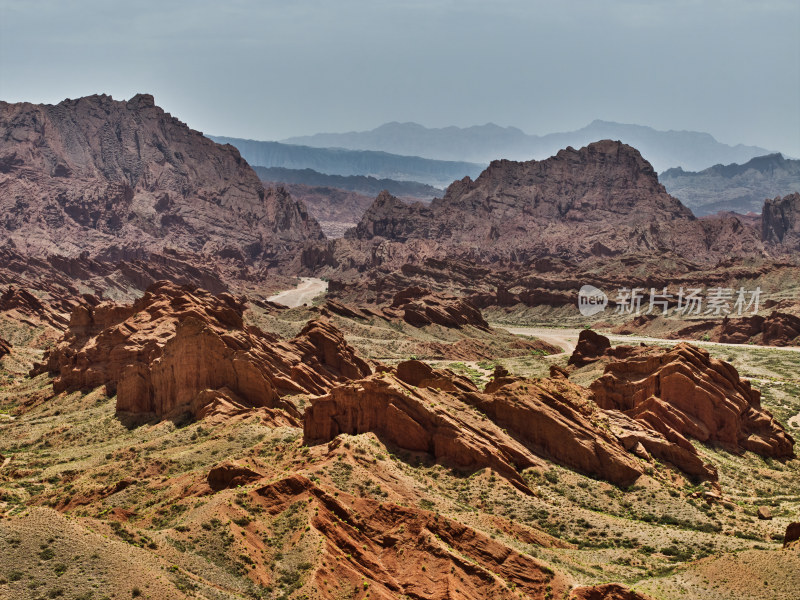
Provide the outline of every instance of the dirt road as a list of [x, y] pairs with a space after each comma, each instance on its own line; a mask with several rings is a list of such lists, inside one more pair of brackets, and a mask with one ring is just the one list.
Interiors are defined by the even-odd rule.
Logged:
[[300, 284], [295, 288], [281, 292], [268, 298], [269, 301], [278, 303], [292, 308], [300, 306], [304, 304], [311, 304], [312, 300], [319, 295], [327, 292], [328, 282], [315, 278], [303, 277]]

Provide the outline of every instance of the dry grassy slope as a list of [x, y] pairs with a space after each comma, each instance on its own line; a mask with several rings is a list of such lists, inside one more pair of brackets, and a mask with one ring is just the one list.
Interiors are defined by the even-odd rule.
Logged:
[[[366, 526], [346, 552], [317, 521], [322, 505], [303, 496], [278, 510], [258, 500], [257, 490], [292, 473], [303, 474], [328, 496], [349, 507], [397, 505], [428, 511], [462, 523], [582, 584], [619, 580], [660, 598], [789, 598], [800, 585], [797, 555], [780, 549], [779, 540], [787, 523], [800, 515], [800, 460], [782, 464], [749, 454], [741, 457], [700, 447], [703, 458], [719, 466], [726, 502], [711, 505], [690, 496], [698, 491], [663, 467], [625, 491], [556, 466], [524, 474], [536, 494], [526, 497], [487, 470], [460, 474], [421, 456], [386, 447], [375, 435], [343, 436], [339, 444], [302, 447], [300, 429], [270, 427], [258, 412], [230, 419], [188, 423], [124, 423], [114, 416], [113, 401], [98, 391], [51, 397], [48, 378], [24, 379], [25, 339], [35, 340], [36, 331], [15, 333], [22, 346], [0, 364], [0, 411], [15, 418], [0, 417], [0, 454], [11, 459], [0, 471], [0, 597], [43, 598], [62, 590], [67, 598], [93, 591], [93, 598], [131, 598], [135, 590], [152, 599], [185, 597], [344, 598], [384, 597], [385, 592], [364, 567], [366, 558], [377, 556], [376, 537]], [[800, 357], [751, 348], [723, 349], [745, 375], [759, 375], [765, 403], [785, 425], [791, 412], [800, 412], [800, 398], [792, 391]], [[212, 466], [230, 457], [266, 475], [264, 481], [210, 495], [204, 479]], [[450, 549], [445, 543], [425, 568], [418, 554], [412, 563], [413, 578], [427, 585], [445, 585]], [[541, 373], [568, 357], [530, 354], [500, 361], [516, 372]], [[403, 342], [412, 345], [427, 331], [389, 329], [382, 352], [400, 358]], [[489, 569], [489, 581], [500, 598], [518, 584]], [[285, 310], [272, 323], [290, 332], [306, 315]], [[470, 572], [459, 572], [452, 589], [476, 585]], [[771, 506], [775, 519], [759, 522], [754, 513], [759, 505]], [[588, 381], [600, 371], [589, 366], [575, 375]], [[472, 369], [464, 362], [466, 373], [480, 378], [489, 363]], [[418, 542], [401, 536], [400, 545], [412, 553]], [[733, 568], [748, 574], [744, 582], [730, 576]]]

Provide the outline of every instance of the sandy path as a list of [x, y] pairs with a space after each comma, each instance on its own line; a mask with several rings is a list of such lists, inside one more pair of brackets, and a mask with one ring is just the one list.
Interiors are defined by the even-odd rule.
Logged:
[[304, 304], [310, 304], [313, 299], [319, 295], [323, 294], [327, 291], [328, 283], [320, 279], [316, 278], [303, 277], [300, 284], [295, 288], [281, 292], [268, 298], [269, 301], [279, 303], [292, 308], [300, 306]]
[[513, 327], [497, 325], [492, 325], [492, 327], [504, 329], [513, 334], [518, 335], [532, 336], [558, 347], [562, 348], [567, 353], [572, 353], [575, 349], [580, 331], [579, 329], [540, 328], [520, 327]]
[[[570, 353], [574, 350], [581, 330], [577, 329], [548, 328], [536, 327], [512, 327], [501, 325], [492, 325], [493, 327], [507, 329], [511, 334], [533, 336], [560, 347]], [[634, 343], [664, 343], [673, 345], [682, 342], [687, 342], [699, 346], [721, 346], [741, 349], [747, 346], [740, 344], [733, 344], [685, 339], [664, 339], [639, 336], [627, 336], [608, 334], [603, 334], [613, 342]], [[794, 346], [781, 347], [775, 346], [748, 346], [757, 349], [774, 349], [784, 351], [800, 352], [800, 347]]]

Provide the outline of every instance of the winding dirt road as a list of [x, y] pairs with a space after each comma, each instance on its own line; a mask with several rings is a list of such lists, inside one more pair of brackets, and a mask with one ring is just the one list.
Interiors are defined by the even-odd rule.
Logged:
[[300, 284], [296, 287], [292, 289], [283, 291], [275, 295], [268, 298], [269, 301], [281, 304], [292, 308], [301, 306], [304, 304], [310, 304], [315, 297], [326, 292], [328, 287], [327, 282], [317, 278], [303, 277]]

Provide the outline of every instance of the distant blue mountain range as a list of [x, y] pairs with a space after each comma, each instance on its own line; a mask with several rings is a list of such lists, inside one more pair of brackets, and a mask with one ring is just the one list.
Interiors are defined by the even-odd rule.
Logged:
[[369, 131], [341, 133], [322, 133], [309, 136], [288, 138], [285, 143], [321, 148], [337, 148], [378, 151], [440, 160], [463, 161], [487, 164], [495, 159], [503, 158], [517, 160], [543, 159], [568, 146], [579, 148], [601, 139], [619, 140], [638, 149], [657, 171], [678, 167], [698, 171], [717, 164], [742, 163], [754, 157], [769, 154], [770, 150], [758, 147], [741, 145], [731, 146], [718, 142], [711, 134], [689, 131], [659, 131], [650, 127], [597, 120], [578, 130], [540, 136], [527, 134], [515, 127], [502, 127], [492, 124], [462, 128], [454, 127], [430, 128], [414, 123], [388, 123]]

